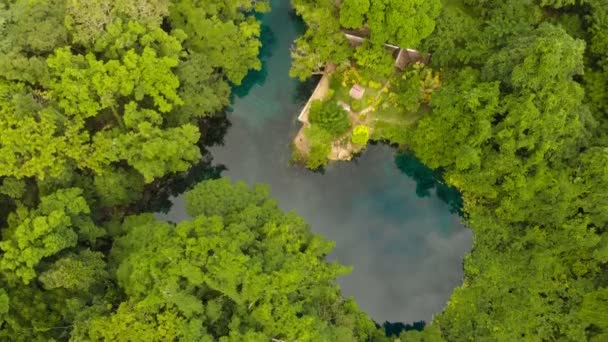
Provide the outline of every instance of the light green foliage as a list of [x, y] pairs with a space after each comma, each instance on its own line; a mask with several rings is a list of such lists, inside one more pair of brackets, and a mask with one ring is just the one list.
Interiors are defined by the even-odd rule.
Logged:
[[370, 6], [370, 0], [345, 0], [341, 2], [340, 13], [340, 24], [347, 28], [354, 28], [354, 29], [362, 27], [365, 20], [365, 16], [369, 10]]
[[150, 183], [155, 179], [170, 173], [188, 170], [202, 156], [196, 144], [201, 135], [195, 125], [187, 124], [180, 127], [165, 129], [154, 126], [147, 122], [138, 125], [136, 132], [130, 132], [115, 139], [112, 135], [106, 135], [94, 142], [105, 148], [110, 147], [115, 143], [118, 155], [125, 160], [143, 176], [146, 183]]
[[214, 67], [207, 63], [207, 57], [203, 54], [189, 54], [188, 57], [179, 64], [176, 73], [180, 80], [179, 96], [184, 99], [188, 99], [180, 108], [171, 114], [177, 117], [174, 120], [178, 123], [188, 122], [197, 117], [211, 116], [216, 112], [230, 104], [229, 97], [231, 89], [228, 83], [222, 79], [222, 75], [218, 73]]
[[448, 5], [443, 7], [441, 14], [437, 19], [437, 23], [434, 33], [422, 42], [422, 49], [432, 52], [432, 64], [439, 66], [466, 64], [477, 61], [485, 57], [492, 42], [481, 41], [480, 37], [483, 21], [477, 21], [474, 15], [470, 14], [459, 6], [453, 5]]
[[[39, 180], [61, 177], [74, 169], [101, 175], [108, 169], [134, 168], [149, 182], [170, 173], [185, 171], [201, 157], [196, 143], [201, 137], [193, 123], [198, 117], [208, 116], [227, 105], [230, 89], [227, 80], [238, 83], [250, 69], [259, 69], [259, 22], [251, 15], [242, 11], [269, 9], [266, 2], [234, 1], [200, 5], [189, 2], [177, 2], [171, 6], [168, 0], [127, 1], [117, 2], [104, 0], [52, 1], [35, 1], [20, 0], [12, 3], [2, 13], [0, 52], [0, 70], [0, 129], [4, 132], [0, 139], [0, 176], [33, 177]], [[170, 15], [171, 34], [159, 25]]]
[[311, 105], [309, 115], [309, 120], [312, 125], [317, 125], [335, 137], [343, 134], [351, 127], [347, 112], [336, 102], [332, 100], [321, 101], [319, 100], [314, 100]]
[[104, 231], [94, 225], [89, 216], [90, 210], [79, 189], [72, 188], [58, 191], [50, 196], [44, 197], [36, 210], [20, 209], [10, 219], [11, 225], [3, 234], [3, 239], [0, 244], [3, 254], [0, 258], [0, 269], [3, 273], [4, 277], [13, 283], [20, 281], [27, 285], [36, 275], [35, 267], [45, 258], [52, 256], [63, 250], [76, 246], [79, 240], [93, 242], [99, 237], [103, 235]]
[[[585, 217], [576, 217], [556, 228], [533, 226], [520, 229], [516, 226], [500, 226], [488, 219], [473, 213], [471, 221], [477, 228], [476, 247], [465, 263], [466, 280], [463, 286], [455, 291], [446, 310], [438, 319], [440, 329], [448, 340], [474, 339], [483, 336], [491, 336], [495, 339], [507, 340], [527, 338], [561, 338], [574, 341], [587, 340], [586, 326], [594, 321], [582, 321], [575, 313], [581, 305], [582, 297], [593, 290], [595, 277], [606, 257], [598, 258], [598, 253], [603, 247], [593, 227]], [[513, 235], [513, 228], [518, 233]]]
[[412, 0], [408, 1], [396, 0], [384, 0], [382, 1], [371, 1], [370, 11], [367, 15], [368, 20], [367, 22], [371, 31], [371, 39], [378, 44], [390, 43], [405, 48], [416, 48], [421, 41], [432, 33], [435, 27], [435, 19], [439, 14], [441, 10], [441, 0]]
[[391, 73], [394, 63], [392, 56], [384, 49], [384, 44], [391, 44], [406, 48], [416, 48], [422, 40], [431, 34], [435, 27], [435, 19], [441, 12], [441, 0], [419, 0], [413, 1], [391, 0], [376, 1], [360, 0], [346, 0], [339, 3], [333, 3], [329, 1], [319, 3], [308, 0], [294, 0], [293, 3], [296, 10], [302, 17], [309, 27], [305, 34], [296, 41], [296, 49], [292, 51], [293, 64], [290, 75], [302, 79], [308, 78], [311, 72], [319, 72], [327, 63], [338, 64], [345, 64], [348, 59], [353, 56], [353, 49], [347, 46], [340, 27], [358, 29], [366, 27], [371, 31], [371, 43], [366, 43], [358, 47], [354, 56], [358, 64], [374, 72], [385, 76]]
[[249, 70], [259, 70], [261, 66], [258, 56], [261, 45], [259, 39], [261, 32], [260, 24], [253, 16], [249, 15], [250, 11], [264, 12], [269, 10], [268, 2], [236, 0], [226, 1], [218, 0], [198, 2], [180, 0], [174, 2], [170, 8], [170, 19], [172, 26], [184, 30], [187, 36], [184, 45], [188, 53], [178, 67], [177, 72], [181, 82], [179, 96], [188, 100], [180, 110], [172, 112], [172, 120], [183, 123], [198, 117], [210, 116], [229, 104], [230, 87], [229, 82], [239, 85]]
[[[177, 66], [180, 47], [180, 31], [175, 32], [175, 37], [167, 34], [159, 28], [149, 29], [136, 22], [123, 23], [119, 20], [108, 25], [104, 37], [96, 42], [97, 54], [74, 54], [70, 48], [58, 48], [48, 60], [50, 79], [47, 91], [33, 91], [18, 83], [0, 83], [0, 90], [5, 101], [0, 103], [1, 127], [5, 133], [0, 139], [2, 174], [19, 178], [34, 176], [38, 178], [57, 177], [71, 167], [91, 170], [100, 175], [112, 163], [124, 160], [142, 174], [147, 182], [171, 172], [184, 171], [201, 156], [196, 146], [199, 136], [198, 130], [189, 124], [165, 129], [162, 114], [170, 111], [183, 103], [176, 92], [180, 82], [171, 69]], [[87, 130], [93, 125], [101, 131], [93, 135]], [[106, 59], [99, 59], [98, 54], [104, 55]]]
[[107, 278], [108, 274], [105, 269], [106, 265], [103, 254], [99, 252], [94, 252], [88, 249], [82, 251], [78, 254], [72, 254], [58, 260], [38, 277], [46, 289], [52, 289], [61, 288], [69, 290], [86, 291], [88, 290], [101, 279]]
[[[191, 53], [204, 55], [206, 64], [214, 68], [221, 69], [229, 80], [238, 85], [250, 69], [258, 70], [262, 67], [257, 57], [261, 44], [259, 40], [260, 30], [260, 24], [254, 17], [242, 15], [244, 11], [255, 9], [252, 1], [236, 0], [228, 1], [216, 0], [198, 3], [184, 0], [178, 0], [170, 8], [170, 16], [172, 25], [176, 28], [183, 30], [187, 35], [184, 45]], [[266, 10], [263, 0], [257, 8]]]
[[88, 45], [94, 42], [105, 34], [107, 26], [119, 18], [129, 20], [133, 20], [152, 27], [160, 25], [163, 17], [168, 14], [169, 0], [125, 0], [121, 1], [103, 0], [74, 0], [70, 1], [66, 1], [67, 6], [66, 10], [65, 25], [71, 32], [73, 36], [73, 40], [84, 45]]
[[370, 136], [370, 131], [368, 126], [362, 125], [358, 125], [354, 127], [353, 132], [351, 138], [351, 142], [352, 140], [353, 144], [363, 146], [367, 144]]
[[4, 322], [5, 319], [9, 309], [9, 299], [7, 294], [5, 290], [4, 289], [0, 289], [0, 324]]
[[[169, 112], [174, 106], [182, 103], [176, 92], [179, 82], [171, 69], [178, 65], [177, 56], [159, 56], [154, 49], [143, 42], [143, 48], [140, 54], [133, 49], [129, 49], [123, 54], [121, 50], [117, 56], [120, 60], [99, 61], [91, 52], [85, 56], [72, 54], [68, 48], [58, 49], [48, 62], [54, 76], [50, 89], [57, 98], [60, 107], [70, 114], [84, 118], [94, 116], [100, 111], [107, 109], [118, 111], [119, 104], [130, 101], [141, 101], [144, 97], [148, 96], [152, 99], [157, 110], [161, 112]], [[141, 28], [136, 28], [141, 35], [146, 32]], [[174, 39], [166, 34], [165, 39]]]
[[261, 188], [250, 189], [242, 183], [232, 186], [227, 179], [202, 183], [187, 195], [188, 209], [191, 214], [200, 214], [190, 221], [185, 221], [177, 225], [157, 221], [150, 215], [131, 217], [124, 223], [125, 235], [117, 239], [112, 250], [113, 261], [117, 266], [117, 280], [127, 296], [117, 310], [82, 323], [78, 330], [83, 334], [72, 338], [89, 339], [108, 339], [127, 338], [137, 340], [159, 341], [169, 337], [184, 340], [209, 341], [265, 341], [270, 338], [306, 341], [341, 340], [363, 340], [376, 330], [373, 323], [362, 315], [353, 303], [342, 298], [334, 279], [348, 270], [344, 267], [324, 261], [333, 244], [311, 233], [307, 225], [297, 215], [284, 215], [268, 197], [268, 190]]
[[584, 41], [572, 39], [563, 29], [549, 24], [544, 24], [528, 35], [517, 37], [510, 41], [507, 48], [503, 49], [488, 60], [484, 70], [484, 78], [500, 80], [515, 88], [522, 88], [529, 91], [538, 91], [543, 87], [547, 87], [546, 83], [569, 81], [574, 75], [583, 74], [583, 61], [582, 57], [585, 47]]
[[426, 325], [423, 331], [412, 330], [401, 333], [398, 340], [395, 342], [441, 342], [445, 341], [436, 325]]
[[[52, 109], [42, 109], [35, 99], [33, 94], [29, 94], [23, 85], [3, 83], [0, 79], [0, 95], [2, 99], [0, 103], [0, 129], [2, 133], [0, 137], [0, 176], [12, 176], [18, 178], [35, 176], [44, 179], [47, 175], [56, 176], [62, 173], [67, 166], [68, 160], [73, 158], [84, 161], [88, 148], [86, 144], [86, 134], [68, 128], [69, 134], [58, 134], [64, 130], [61, 124], [61, 115]], [[94, 163], [91, 159], [88, 163]]]
[[359, 65], [371, 71], [375, 75], [385, 77], [391, 74], [395, 67], [395, 61], [391, 54], [386, 50], [382, 44], [374, 44], [367, 40], [365, 43], [356, 48], [356, 51], [354, 57]]
[[185, 196], [186, 202], [186, 211], [190, 216], [195, 217], [202, 215], [207, 216], [220, 216], [229, 218], [231, 220], [237, 220], [230, 215], [236, 215], [245, 210], [245, 208], [253, 203], [258, 203], [269, 200], [269, 190], [266, 186], [260, 185], [256, 185], [251, 189], [243, 182], [232, 183], [229, 179], [224, 178], [218, 180], [199, 183], [194, 189], [187, 192]]
[[591, 147], [579, 155], [579, 157], [573, 167], [576, 171], [574, 174], [575, 183], [579, 187], [580, 197], [576, 200], [577, 204], [584, 212], [588, 214], [593, 222], [600, 225], [604, 222], [608, 222], [608, 198], [602, 192], [597, 190], [602, 188], [604, 184], [608, 184], [608, 169], [604, 166], [608, 165], [608, 150], [604, 147]]
[[340, 29], [339, 14], [339, 10], [332, 1], [300, 0], [293, 0], [292, 3], [295, 10], [301, 16], [308, 26], [304, 34], [295, 41], [295, 48], [291, 50], [291, 55], [293, 62], [290, 71], [290, 76], [304, 80], [309, 78], [313, 72], [318, 72], [324, 69], [327, 63], [338, 65], [343, 64], [347, 64], [354, 51], [352, 49]]
[[321, 168], [326, 165], [329, 161], [328, 156], [331, 151], [331, 147], [330, 143], [317, 142], [313, 142], [306, 158], [306, 167], [311, 170], [316, 170]]
[[[433, 100], [433, 115], [422, 120], [413, 142], [414, 149], [424, 162], [433, 167], [445, 167], [449, 163], [454, 163], [446, 169], [446, 179], [478, 203], [493, 208], [496, 215], [511, 222], [545, 222], [549, 219], [559, 220], [555, 214], [548, 215], [556, 209], [554, 204], [541, 205], [538, 200], [544, 197], [548, 201], [556, 196], [575, 196], [575, 192], [566, 180], [567, 175], [553, 171], [550, 165], [557, 165], [560, 156], [570, 156], [585, 134], [585, 124], [590, 121], [587, 109], [582, 105], [583, 97], [582, 87], [571, 78], [581, 70], [582, 45], [570, 37], [561, 29], [548, 25], [543, 25], [528, 36], [519, 37], [489, 60], [482, 74], [486, 79], [500, 81], [511, 93], [498, 95], [496, 85], [482, 83], [466, 74], [460, 74], [455, 77], [458, 83], [467, 80], [459, 90], [447, 84], [444, 95], [450, 93], [449, 100], [439, 92]], [[461, 97], [470, 103], [463, 102], [461, 107], [450, 102]], [[506, 195], [515, 191], [517, 198]], [[556, 64], [554, 55], [562, 61]], [[460, 112], [475, 115], [470, 118]], [[445, 110], [446, 114], [438, 114]]]
[[329, 161], [328, 157], [331, 151], [331, 143], [333, 139], [331, 133], [321, 127], [313, 124], [311, 127], [306, 128], [305, 135], [310, 142], [311, 146], [305, 161], [306, 167], [311, 170], [316, 170], [321, 168], [326, 165]]

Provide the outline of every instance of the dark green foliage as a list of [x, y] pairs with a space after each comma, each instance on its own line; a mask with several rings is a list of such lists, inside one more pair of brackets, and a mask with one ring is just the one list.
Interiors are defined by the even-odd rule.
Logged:
[[[463, 216], [475, 235], [475, 246], [464, 262], [465, 276], [463, 285], [456, 289], [447, 307], [422, 334], [410, 333], [402, 336], [402, 340], [499, 341], [539, 340], [602, 341], [608, 336], [606, 294], [608, 279], [605, 274], [608, 260], [606, 151], [608, 140], [608, 3], [604, 0], [572, 1], [533, 0], [511, 1], [487, 0], [444, 1], [440, 14], [437, 2], [343, 0], [338, 18], [344, 27], [369, 29], [372, 42], [360, 46], [355, 55], [360, 66], [383, 69], [378, 46], [387, 42], [416, 45], [422, 39], [422, 49], [432, 53], [432, 66], [441, 71], [441, 89], [428, 97], [421, 96], [415, 77], [393, 80], [395, 105], [405, 112], [416, 110], [426, 101], [432, 109], [410, 129], [404, 129], [388, 122], [374, 126], [373, 138], [383, 137], [396, 144], [409, 146], [421, 161], [441, 173], [447, 184], [458, 189], [464, 199]], [[418, 178], [422, 194], [434, 180], [425, 178], [401, 158], [402, 169]]]
[[[463, 193], [467, 222], [475, 234], [475, 247], [465, 261], [464, 285], [456, 289], [446, 309], [434, 322], [447, 340], [602, 340], [607, 330], [589, 310], [591, 297], [597, 301], [596, 313], [606, 309], [600, 293], [608, 284], [603, 273], [608, 260], [605, 227], [607, 223], [605, 187], [604, 116], [599, 114], [606, 105], [604, 72], [584, 56], [586, 42], [571, 37], [568, 32], [577, 32], [577, 37], [590, 38], [589, 34], [582, 34], [572, 26], [567, 30], [546, 22], [538, 25], [543, 16], [538, 4], [528, 1], [496, 4], [491, 5], [471, 2], [468, 6], [447, 6], [439, 19], [437, 34], [431, 36], [426, 43], [433, 53], [433, 63], [446, 67], [447, 76], [442, 89], [433, 96], [431, 113], [418, 122], [411, 144], [415, 153], [426, 165], [443, 169], [448, 184], [454, 185]], [[584, 14], [588, 7], [569, 7], [569, 22], [575, 16], [590, 18]], [[543, 2], [540, 4], [561, 7], [567, 2]], [[580, 83], [584, 68], [585, 72], [586, 90]]]
[[350, 129], [351, 124], [346, 111], [336, 102], [332, 100], [320, 101], [321, 100], [316, 100], [311, 103], [309, 115], [309, 120], [312, 125], [318, 126], [326, 131], [334, 137], [340, 136]]

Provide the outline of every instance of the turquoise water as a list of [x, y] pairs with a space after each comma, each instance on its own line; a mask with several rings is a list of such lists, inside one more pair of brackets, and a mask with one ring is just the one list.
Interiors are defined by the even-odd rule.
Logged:
[[[209, 148], [215, 162], [226, 166], [223, 176], [249, 183], [268, 183], [282, 208], [288, 211], [294, 210], [309, 222], [313, 230], [336, 242], [336, 247], [330, 258], [353, 267], [353, 272], [338, 281], [345, 295], [354, 296], [362, 309], [378, 322], [389, 321], [408, 322], [431, 319], [432, 315], [441, 311], [454, 288], [461, 283], [463, 257], [472, 244], [471, 232], [459, 223], [456, 201], [452, 201], [448, 190], [434, 188], [432, 173], [411, 157], [402, 156], [395, 160], [395, 151], [388, 146], [378, 145], [370, 146], [356, 161], [335, 163], [328, 166], [324, 173], [314, 173], [290, 164], [290, 143], [299, 127], [296, 117], [312, 90], [314, 83], [302, 84], [288, 76], [290, 64], [289, 47], [304, 27], [292, 14], [287, 0], [275, 0], [272, 12], [262, 17], [264, 28], [263, 70], [249, 75], [242, 86], [235, 89], [235, 97], [228, 117], [232, 124], [224, 138], [224, 145]], [[185, 217], [181, 199], [177, 198], [168, 217], [174, 221]]]

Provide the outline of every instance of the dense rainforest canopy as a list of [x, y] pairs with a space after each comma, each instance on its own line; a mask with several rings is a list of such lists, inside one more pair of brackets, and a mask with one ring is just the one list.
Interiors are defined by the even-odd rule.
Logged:
[[[0, 339], [19, 341], [168, 341], [391, 341], [352, 300], [343, 298], [335, 279], [349, 270], [325, 259], [333, 244], [311, 232], [305, 221], [293, 214], [284, 214], [262, 186], [249, 186], [224, 179], [201, 182], [185, 193], [189, 219], [177, 224], [159, 220], [149, 211], [170, 183], [185, 176], [203, 161], [207, 121], [230, 103], [231, 86], [238, 85], [250, 70], [259, 70], [260, 26], [256, 14], [271, 10], [267, 1], [233, 0], [0, 0]], [[608, 0], [323, 0], [293, 0], [293, 6], [309, 28], [294, 44], [292, 76], [305, 79], [332, 64], [342, 71], [354, 65], [365, 75], [391, 75], [395, 64], [384, 43], [432, 53], [429, 65], [405, 72], [395, 83], [390, 98], [398, 112], [421, 112], [408, 128], [384, 126], [380, 138], [412, 150], [421, 161], [439, 172], [447, 184], [458, 188], [463, 198], [463, 218], [475, 235], [474, 248], [464, 261], [465, 277], [444, 310], [421, 332], [402, 333], [401, 341], [507, 341], [528, 340], [603, 341], [608, 339], [608, 176]], [[375, 137], [364, 124], [351, 127], [342, 108], [332, 103], [316, 103], [311, 119], [322, 128], [313, 133], [324, 137], [353, 128], [352, 143], [362, 146]], [[365, 43], [353, 48], [343, 35], [344, 28], [365, 34]]]
[[[570, 1], [502, 1], [484, 0], [404, 1], [344, 0], [340, 2], [294, 0], [295, 7], [309, 25], [309, 30], [297, 42], [292, 73], [304, 77], [328, 63], [348, 68], [353, 61], [359, 69], [377, 71], [378, 59], [360, 59], [362, 49], [373, 49], [376, 44], [390, 43], [431, 53], [433, 58], [427, 67], [441, 74], [441, 87], [434, 91], [427, 111], [413, 126], [383, 138], [407, 147], [428, 166], [439, 170], [447, 183], [460, 189], [464, 202], [464, 219], [474, 232], [474, 247], [464, 262], [465, 276], [463, 285], [456, 289], [445, 310], [432, 321], [433, 331], [439, 330], [443, 338], [452, 341], [494, 340], [499, 341], [534, 340], [608, 340], [608, 198], [605, 194], [608, 178], [607, 130], [608, 112], [608, 3], [604, 0]], [[316, 32], [324, 32], [338, 41], [344, 28], [367, 32], [368, 41], [354, 50], [346, 42], [329, 44], [316, 42], [322, 39]]]

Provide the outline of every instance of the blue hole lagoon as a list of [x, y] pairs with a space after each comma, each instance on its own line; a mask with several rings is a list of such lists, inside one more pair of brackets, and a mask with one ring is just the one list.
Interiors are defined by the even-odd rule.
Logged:
[[[428, 320], [445, 306], [453, 289], [462, 283], [462, 259], [472, 244], [472, 233], [460, 223], [458, 194], [436, 182], [436, 176], [412, 156], [398, 155], [394, 148], [380, 144], [370, 145], [364, 153], [353, 161], [332, 163], [322, 173], [309, 171], [300, 166], [290, 164], [290, 143], [299, 128], [296, 117], [314, 88], [314, 81], [303, 83], [289, 77], [291, 44], [303, 30], [303, 25], [293, 13], [287, 0], [272, 2], [273, 11], [262, 16], [263, 29], [262, 70], [250, 74], [239, 87], [235, 88], [233, 102], [228, 114], [231, 125], [223, 139], [223, 144], [208, 148], [214, 162], [226, 166], [222, 176], [251, 183], [267, 183], [282, 209], [296, 212], [309, 222], [313, 231], [335, 241], [336, 246], [329, 258], [353, 267], [352, 273], [340, 279], [339, 283], [345, 296], [353, 296], [361, 308], [377, 321], [408, 322]], [[182, 199], [177, 197], [171, 210], [165, 217], [176, 222], [185, 217]]]

